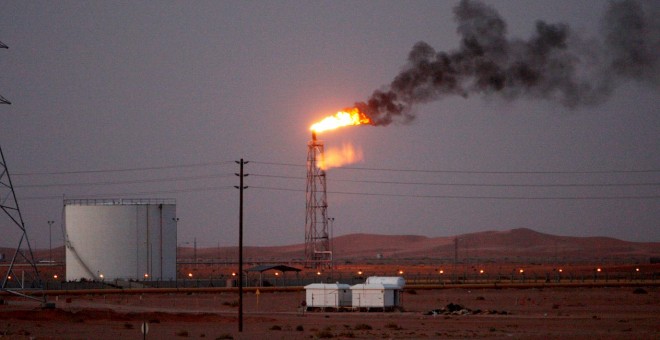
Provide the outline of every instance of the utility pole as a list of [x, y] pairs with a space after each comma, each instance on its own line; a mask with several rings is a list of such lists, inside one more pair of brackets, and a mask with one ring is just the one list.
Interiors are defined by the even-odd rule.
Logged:
[[244, 186], [244, 177], [248, 177], [248, 174], [244, 174], [244, 164], [249, 163], [241, 158], [240, 161], [235, 162], [240, 165], [240, 172], [234, 175], [239, 176], [240, 180], [239, 186], [235, 186], [235, 188], [239, 189], [240, 196], [239, 199], [239, 277], [238, 281], [239, 291], [239, 320], [238, 331], [241, 332], [243, 331], [243, 200], [243, 191], [249, 187]]
[[52, 265], [53, 262], [52, 251], [52, 224], [56, 222], [52, 220], [47, 221], [47, 222], [49, 226], [49, 261]]
[[[333, 217], [328, 217], [328, 221], [330, 222], [329, 241], [329, 249], [333, 250], [334, 234], [334, 224], [335, 218]], [[330, 268], [334, 268], [334, 265], [332, 253], [330, 253], [330, 265], [329, 263]]]
[[456, 266], [458, 261], [458, 237], [455, 237], [454, 240], [454, 266]]

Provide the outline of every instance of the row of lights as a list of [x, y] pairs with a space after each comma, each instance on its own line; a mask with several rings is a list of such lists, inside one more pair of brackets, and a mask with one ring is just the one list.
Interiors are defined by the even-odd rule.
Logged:
[[[399, 270], [398, 272], [399, 276], [404, 274], [404, 270]], [[596, 272], [603, 272], [601, 267], [596, 268]], [[444, 270], [439, 268], [438, 273], [440, 274], [444, 274]], [[148, 279], [149, 275], [148, 273], [144, 273], [144, 279]], [[363, 275], [363, 271], [359, 270], [357, 273], [359, 276]], [[53, 279], [57, 280], [59, 275], [53, 274]], [[524, 274], [524, 269], [520, 268], [519, 271], [520, 274]], [[192, 279], [193, 275], [190, 271], [187, 276]], [[103, 280], [104, 278], [104, 274], [99, 274], [99, 278]], [[480, 268], [479, 273], [482, 274], [486, 271]], [[319, 276], [323, 273], [321, 271], [317, 271], [317, 275]], [[12, 275], [8, 276], [8, 280], [12, 280]], [[558, 272], [562, 273], [563, 269], [559, 268]], [[639, 268], [635, 268], [636, 273], [640, 271]], [[232, 276], [236, 277], [236, 273], [232, 272]], [[273, 275], [279, 276], [279, 272], [277, 272]]]
[[[358, 270], [357, 274], [361, 276], [365, 273], [362, 270]], [[405, 271], [401, 270], [397, 270], [399, 275], [403, 275]], [[439, 269], [438, 272], [439, 274], [443, 274], [445, 273], [443, 269]], [[485, 271], [485, 270], [480, 268], [479, 273], [484, 275]], [[519, 271], [520, 274], [524, 274], [524, 269], [520, 268]], [[187, 276], [192, 279], [193, 275], [190, 271]], [[319, 276], [322, 275], [322, 271], [318, 271], [315, 273]], [[146, 280], [149, 276], [149, 273], [145, 273], [144, 276]], [[235, 277], [237, 275], [236, 272], [232, 272], [231, 276]], [[597, 272], [601, 272], [602, 270], [600, 267], [596, 269]], [[102, 279], [104, 278], [103, 273], [98, 276]], [[559, 268], [557, 272], [563, 272], [563, 269]], [[637, 267], [634, 271], [638, 272], [641, 270]], [[274, 274], [275, 276], [279, 276], [279, 272], [275, 272]], [[54, 278], [57, 279], [57, 275], [54, 275]], [[11, 276], [8, 278], [11, 279]]]
[[[363, 275], [363, 271], [358, 269], [357, 274], [361, 276]], [[524, 274], [524, 269], [520, 267], [519, 272], [520, 274]], [[439, 274], [443, 274], [445, 273], [443, 269], [439, 269], [438, 272]], [[484, 275], [485, 271], [485, 270], [480, 268], [479, 273]], [[398, 274], [403, 276], [404, 272], [404, 271], [399, 269]], [[562, 273], [563, 272], [563, 268], [559, 268], [557, 272]], [[597, 272], [601, 272], [602, 268], [598, 267], [596, 270]], [[635, 268], [636, 273], [637, 272], [641, 271], [640, 270], [639, 268]], [[317, 272], [317, 275], [321, 275], [321, 271]]]
[[[104, 278], [104, 274], [100, 273], [102, 274], [99, 274], [99, 277], [102, 281]], [[187, 276], [192, 279], [193, 275], [190, 271]], [[145, 273], [144, 276], [145, 279], [147, 279], [149, 278], [149, 274], [147, 273]], [[56, 274], [53, 276], [55, 280], [56, 279], [58, 278], [57, 274]]]
[[[439, 268], [438, 273], [440, 274], [444, 274], [444, 270]], [[403, 276], [404, 272], [404, 271], [399, 269], [398, 274]], [[193, 276], [192, 272], [189, 272], [187, 276], [190, 278], [194, 277]], [[143, 278], [148, 279], [149, 278], [149, 274], [145, 273]], [[363, 272], [364, 271], [360, 270], [356, 273], [359, 275], [363, 275]], [[519, 271], [520, 274], [524, 274], [524, 269], [520, 268]], [[104, 279], [104, 275], [103, 274], [99, 274], [99, 279]], [[322, 275], [322, 271], [316, 271], [318, 276]], [[485, 273], [484, 269], [480, 269], [479, 272], [481, 274]], [[601, 272], [602, 270], [599, 266], [596, 270], [597, 272]], [[56, 274], [52, 276], [54, 279], [58, 279], [58, 275]], [[233, 271], [231, 275], [235, 277], [237, 274]], [[563, 269], [559, 268], [557, 272], [563, 272]], [[637, 267], [634, 271], [638, 272], [641, 270]], [[279, 272], [277, 272], [273, 275], [278, 276], [279, 276]], [[12, 278], [10, 275], [8, 278], [10, 281]]]

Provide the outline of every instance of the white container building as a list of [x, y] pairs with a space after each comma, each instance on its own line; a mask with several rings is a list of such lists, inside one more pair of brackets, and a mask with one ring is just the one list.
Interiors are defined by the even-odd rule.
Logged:
[[376, 276], [372, 276], [367, 278], [366, 283], [369, 284], [377, 284], [377, 283], [397, 286], [401, 288], [402, 290], [405, 285], [405, 279], [402, 277], [392, 277]]
[[356, 309], [360, 309], [364, 308], [369, 309], [376, 308], [385, 310], [400, 307], [402, 306], [402, 294], [405, 284], [405, 280], [401, 277], [368, 277], [365, 284], [359, 284], [351, 286], [352, 302], [352, 307]]
[[176, 204], [174, 199], [119, 199], [85, 200], [64, 200], [65, 237], [66, 253], [66, 280], [113, 280], [117, 279], [130, 280], [176, 280], [176, 259], [177, 237]]
[[313, 283], [305, 286], [306, 296], [306, 305], [307, 309], [316, 308], [333, 308], [350, 307], [352, 302], [351, 295], [351, 285], [338, 283], [333, 284], [323, 283]]

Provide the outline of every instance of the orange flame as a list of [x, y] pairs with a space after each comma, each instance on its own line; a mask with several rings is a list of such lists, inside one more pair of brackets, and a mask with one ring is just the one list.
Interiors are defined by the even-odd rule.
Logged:
[[361, 112], [356, 108], [348, 109], [344, 111], [338, 111], [334, 116], [329, 116], [318, 122], [313, 124], [309, 129], [315, 132], [321, 132], [334, 129], [345, 126], [352, 126], [371, 123], [371, 120], [365, 114]]
[[363, 154], [361, 148], [355, 148], [351, 143], [346, 143], [340, 148], [331, 148], [325, 151], [324, 159], [319, 162], [319, 169], [326, 170], [330, 168], [339, 167], [344, 165], [358, 162], [363, 159]]

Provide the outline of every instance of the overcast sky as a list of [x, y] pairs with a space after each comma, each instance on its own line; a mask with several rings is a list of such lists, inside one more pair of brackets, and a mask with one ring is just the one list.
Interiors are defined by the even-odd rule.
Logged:
[[[180, 245], [196, 238], [199, 246], [236, 246], [238, 235], [237, 159], [247, 159], [245, 203], [245, 245], [284, 245], [304, 242], [306, 157], [311, 123], [363, 99], [387, 85], [405, 68], [409, 51], [419, 41], [425, 41], [437, 51], [455, 51], [461, 43], [453, 10], [458, 1], [4, 1], [0, 3], [0, 40], [10, 48], [0, 50], [0, 94], [13, 104], [0, 106], [0, 143], [12, 176], [31, 242], [39, 248], [48, 247], [48, 220], [54, 220], [53, 245], [61, 245], [62, 198], [176, 198]], [[328, 171], [328, 214], [335, 218], [334, 236], [357, 233], [447, 236], [481, 231], [529, 228], [545, 233], [576, 236], [605, 236], [634, 241], [660, 241], [660, 100], [656, 72], [643, 81], [620, 81], [600, 104], [570, 108], [555, 101], [539, 99], [505, 100], [496, 95], [447, 96], [414, 107], [415, 120], [382, 126], [350, 127], [322, 134], [327, 149], [351, 143], [365, 155], [361, 162]], [[541, 0], [486, 1], [506, 22], [506, 36], [512, 39], [529, 39], [538, 20], [565, 23], [585, 41], [598, 40], [607, 1]], [[3, 235], [11, 235], [15, 227], [3, 218], [0, 223]], [[15, 238], [7, 236], [0, 243], [15, 247]], [[644, 5], [657, 11], [657, 0]]]

